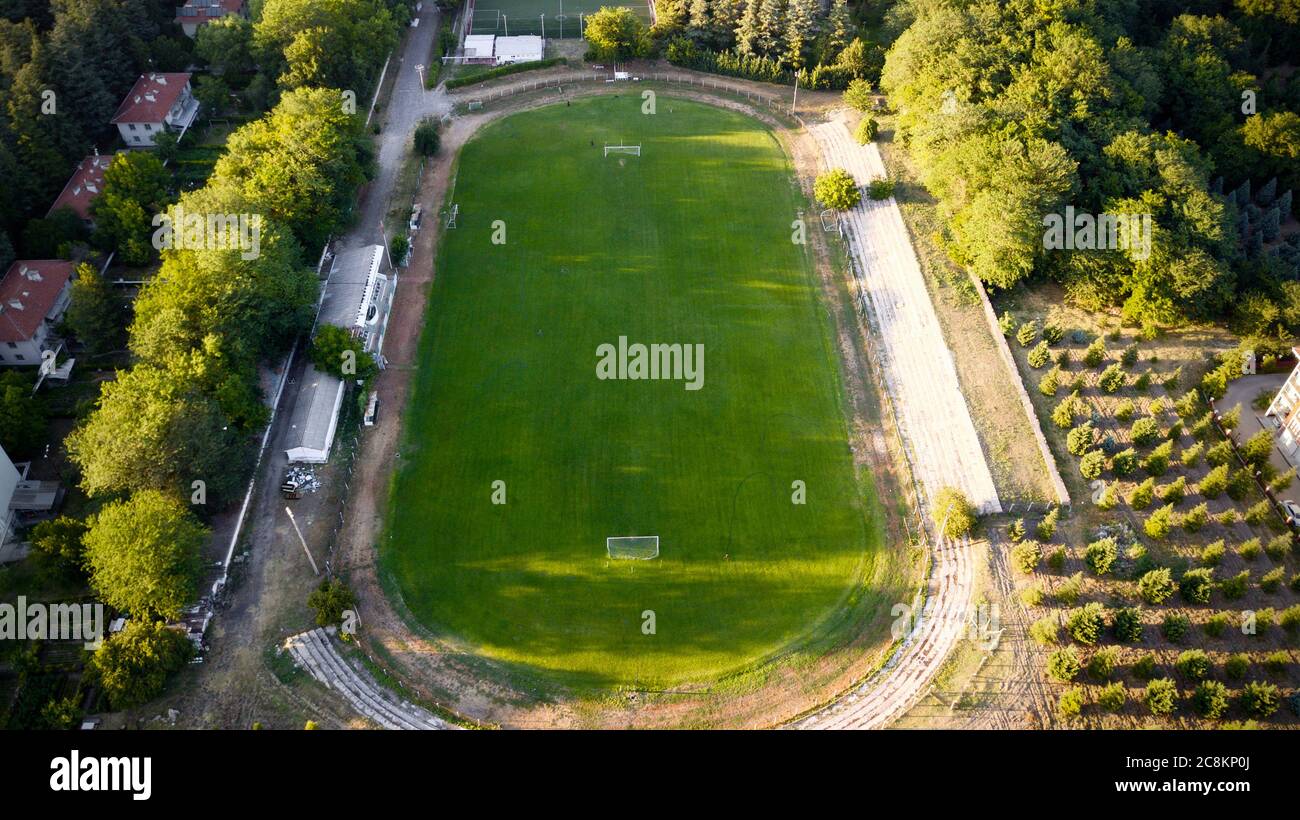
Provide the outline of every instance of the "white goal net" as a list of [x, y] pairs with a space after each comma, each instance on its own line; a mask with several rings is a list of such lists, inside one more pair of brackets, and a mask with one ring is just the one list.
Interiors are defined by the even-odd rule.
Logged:
[[657, 558], [659, 554], [659, 536], [626, 536], [624, 537], [607, 537], [607, 555], [612, 559], [645, 560]]
[[607, 157], [613, 154], [626, 154], [639, 157], [641, 154], [641, 145], [607, 145], [604, 146], [604, 156]]

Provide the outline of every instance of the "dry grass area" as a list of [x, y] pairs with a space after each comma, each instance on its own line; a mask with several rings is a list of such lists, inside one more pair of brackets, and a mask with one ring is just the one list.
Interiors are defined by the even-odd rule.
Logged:
[[991, 336], [977, 293], [966, 273], [953, 266], [935, 239], [941, 225], [937, 204], [919, 182], [904, 149], [893, 142], [893, 121], [891, 116], [877, 116], [882, 126], [877, 143], [895, 185], [895, 196], [906, 223], [947, 342], [953, 356], [961, 388], [976, 427], [998, 493], [1005, 507], [1009, 501], [1046, 501], [1055, 499], [1052, 485], [1029, 422], [1016, 395], [1013, 378], [997, 349], [997, 340]]
[[[1263, 494], [1244, 472], [1238, 490], [1217, 491], [1203, 484], [1226, 452], [1229, 476], [1242, 469], [1202, 404], [1179, 402], [1214, 364], [1213, 355], [1236, 348], [1234, 337], [1208, 326], [1142, 340], [1112, 317], [1062, 307], [1058, 291], [1041, 287], [998, 305], [1012, 314], [1017, 329], [1031, 319], [1064, 332], [1060, 342], [1049, 345], [1051, 361], [1036, 368], [1029, 364], [1030, 353], [1043, 339], [1041, 333], [1026, 345], [1013, 341], [1011, 346], [1075, 503], [1074, 514], [1045, 539], [1034, 531], [1037, 521], [1026, 521], [1026, 539], [1040, 541], [1041, 559], [1028, 574], [1016, 569], [1015, 535], [1003, 527], [1000, 548], [1008, 551], [1021, 598], [1036, 622], [1032, 631], [1045, 662], [1076, 655], [1082, 668], [1070, 683], [1051, 683], [1058, 698], [1068, 692], [1082, 704], [1082, 716], [1065, 718], [1095, 726], [1181, 726], [1256, 721], [1264, 725], [1296, 725], [1300, 616], [1300, 571], [1295, 541], [1275, 516], [1248, 522], [1246, 512], [1263, 500]], [[1100, 479], [1086, 479], [1081, 473], [1082, 458], [1069, 452], [1069, 428], [1053, 423], [1053, 413], [1076, 389], [1079, 397], [1070, 426], [1091, 422], [1098, 433], [1091, 450], [1103, 453]], [[1086, 605], [1100, 606], [1104, 626], [1097, 641], [1081, 641], [1070, 627], [1071, 615], [1080, 623]], [[1167, 679], [1174, 693], [1172, 710], [1158, 715], [1145, 698], [1150, 681]], [[1088, 558], [1089, 546], [1106, 538], [1114, 540], [1114, 563], [1103, 573]], [[1128, 607], [1138, 615], [1141, 637], [1122, 639], [1115, 627], [1119, 611]], [[1252, 686], [1273, 690], [1276, 708], [1254, 708], [1244, 693]], [[1218, 691], [1227, 707], [1207, 718], [1196, 694]], [[1138, 580], [1161, 569], [1170, 572], [1165, 595], [1152, 595], [1152, 577], [1145, 590]], [[1157, 432], [1151, 442], [1134, 441], [1134, 422], [1151, 418]], [[1042, 378], [1058, 366], [1059, 389], [1050, 397], [1038, 389]], [[1101, 362], [1086, 365], [1084, 352], [1098, 340], [1105, 349]], [[1146, 525], [1151, 516], [1169, 515], [1169, 532]], [[1149, 505], [1135, 491], [1148, 480], [1155, 490]], [[1198, 596], [1194, 581], [1208, 569], [1208, 590]], [[1150, 456], [1162, 447], [1170, 453], [1167, 469]], [[1137, 464], [1129, 472], [1117, 464], [1130, 450]], [[1115, 382], [1104, 390], [1101, 376], [1109, 367]], [[1203, 504], [1209, 519], [1198, 525], [1198, 508]]]

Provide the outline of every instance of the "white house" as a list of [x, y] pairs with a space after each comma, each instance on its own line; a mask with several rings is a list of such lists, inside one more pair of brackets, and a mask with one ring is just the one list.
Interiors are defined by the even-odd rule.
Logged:
[[481, 35], [469, 34], [464, 38], [463, 49], [463, 62], [471, 64], [495, 64], [494, 47], [495, 35]]
[[54, 329], [69, 305], [73, 264], [64, 260], [20, 260], [14, 262], [0, 281], [0, 365], [19, 366], [38, 366], [41, 362], [42, 352], [57, 348]]
[[[364, 341], [364, 349], [380, 360], [383, 337], [393, 300], [394, 282], [382, 272], [385, 250], [383, 245], [372, 245], [343, 252], [335, 256], [323, 293], [316, 324], [330, 324], [347, 329]], [[290, 462], [321, 463], [327, 461], [336, 432], [347, 385], [343, 381], [308, 364], [305, 369], [296, 403], [291, 415], [286, 454]]]
[[[1279, 390], [1266, 412], [1266, 416], [1272, 419], [1278, 426], [1278, 446], [1288, 460], [1293, 462], [1300, 454], [1300, 362]], [[1292, 350], [1300, 360], [1300, 346]]]
[[20, 474], [4, 450], [0, 447], [0, 545], [6, 543], [13, 534], [13, 513], [10, 508], [14, 493], [20, 480]]
[[150, 73], [139, 78], [130, 92], [120, 105], [111, 121], [116, 126], [128, 147], [153, 147], [156, 135], [166, 129], [177, 132], [178, 137], [183, 135], [197, 117], [199, 105], [192, 94], [190, 73]]
[[195, 38], [199, 27], [209, 22], [228, 16], [247, 16], [246, 6], [243, 0], [188, 0], [177, 11], [175, 20], [189, 38]]
[[544, 49], [544, 43], [543, 38], [537, 35], [520, 35], [518, 36], [499, 36], [495, 38], [494, 49], [495, 63], [501, 65], [522, 62], [538, 61], [543, 59]]

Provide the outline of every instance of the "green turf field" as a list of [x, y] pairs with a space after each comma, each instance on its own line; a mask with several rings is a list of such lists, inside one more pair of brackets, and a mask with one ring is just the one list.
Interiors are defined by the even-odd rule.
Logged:
[[475, 0], [474, 15], [470, 33], [504, 35], [543, 34], [549, 38], [579, 38], [580, 15], [589, 15], [606, 6], [631, 8], [648, 26], [650, 22], [649, 5], [642, 0], [546, 0]]
[[[871, 567], [881, 545], [874, 491], [855, 482], [841, 406], [838, 358], [805, 247], [791, 243], [791, 223], [801, 205], [788, 159], [772, 134], [752, 119], [720, 109], [660, 96], [657, 115], [641, 114], [641, 96], [623, 93], [515, 114], [486, 127], [461, 152], [454, 195], [461, 216], [442, 241], [393, 493], [382, 561], [404, 602], [418, 620], [491, 656], [582, 685], [662, 685], [722, 676], [809, 637], [826, 637]], [[683, 380], [598, 380], [597, 348], [622, 336], [632, 342], [704, 345], [703, 387], [688, 391]], [[607, 536], [659, 535], [661, 557], [648, 561], [607, 560]], [[602, 143], [641, 143], [642, 156], [603, 157]], [[493, 481], [505, 481], [506, 504], [492, 504]], [[494, 220], [505, 222], [506, 244], [491, 243]], [[794, 481], [806, 484], [806, 505], [791, 503]], [[644, 611], [655, 611], [656, 635], [642, 634]]]

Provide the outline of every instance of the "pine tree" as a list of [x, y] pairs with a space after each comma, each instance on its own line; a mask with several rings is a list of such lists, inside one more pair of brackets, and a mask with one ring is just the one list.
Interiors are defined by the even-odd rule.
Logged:
[[710, 27], [712, 31], [715, 47], [719, 50], [729, 50], [736, 44], [736, 30], [742, 18], [746, 5], [745, 0], [712, 0]]
[[786, 12], [784, 0], [761, 0], [758, 17], [758, 34], [756, 49], [760, 55], [770, 58], [777, 58], [782, 52], [785, 16]]
[[759, 23], [760, 7], [763, 0], [747, 0], [743, 14], [737, 25], [735, 32], [735, 46], [737, 53], [744, 57], [753, 57], [759, 53], [759, 46], [760, 28]]
[[826, 35], [825, 52], [823, 56], [824, 62], [833, 62], [852, 39], [853, 25], [847, 0], [833, 0], [826, 23]]
[[713, 48], [710, 24], [710, 0], [690, 0], [687, 25], [688, 35], [697, 45], [708, 48]]
[[1292, 192], [1289, 188], [1282, 195], [1278, 197], [1277, 203], [1280, 219], [1284, 221], [1290, 217], [1292, 208]]
[[1276, 195], [1277, 183], [1276, 177], [1269, 180], [1260, 188], [1256, 196], [1256, 201], [1262, 206], [1267, 207], [1272, 203]]
[[790, 0], [785, 24], [783, 60], [796, 70], [803, 68], [817, 34], [817, 16], [819, 9], [818, 0]]
[[1264, 213], [1260, 228], [1265, 241], [1271, 241], [1277, 238], [1280, 230], [1280, 215], [1278, 206], [1274, 206]]

